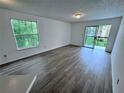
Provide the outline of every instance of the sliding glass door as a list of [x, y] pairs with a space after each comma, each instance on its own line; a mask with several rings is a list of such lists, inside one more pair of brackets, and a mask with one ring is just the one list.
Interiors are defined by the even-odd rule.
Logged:
[[95, 48], [100, 48], [100, 47], [105, 49], [107, 45], [108, 40], [110, 31], [111, 29], [111, 25], [99, 25], [99, 27], [97, 33], [95, 43], [96, 41], [95, 46]]
[[85, 29], [85, 36], [84, 45], [85, 47], [94, 48], [95, 44], [96, 35], [98, 28], [98, 26], [87, 26]]
[[90, 48], [95, 48], [93, 47], [98, 48], [104, 48], [105, 49], [106, 48], [109, 35], [111, 27], [111, 25], [99, 25], [95, 26], [86, 26], [85, 29], [85, 35], [84, 42], [84, 46]]

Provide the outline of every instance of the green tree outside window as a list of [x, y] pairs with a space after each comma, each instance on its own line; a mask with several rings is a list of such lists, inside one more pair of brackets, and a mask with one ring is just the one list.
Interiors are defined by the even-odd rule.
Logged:
[[17, 49], [19, 50], [28, 48], [37, 47], [38, 47], [39, 43], [39, 35], [37, 27], [37, 22], [29, 21], [19, 20], [15, 19], [11, 19], [11, 24], [14, 36], [16, 41]]

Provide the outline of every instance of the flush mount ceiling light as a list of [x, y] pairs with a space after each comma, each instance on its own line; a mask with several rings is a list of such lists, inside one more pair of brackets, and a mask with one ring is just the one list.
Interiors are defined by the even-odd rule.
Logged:
[[9, 5], [13, 5], [15, 2], [15, 0], [0, 0], [1, 3]]
[[85, 15], [79, 11], [77, 11], [73, 16], [73, 18], [79, 19]]

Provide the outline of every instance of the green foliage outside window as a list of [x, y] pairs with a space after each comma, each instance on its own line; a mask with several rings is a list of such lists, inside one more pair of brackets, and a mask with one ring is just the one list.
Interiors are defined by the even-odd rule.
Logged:
[[[107, 38], [101, 38], [97, 37], [95, 40], [95, 46], [104, 47], [108, 46], [107, 45]], [[85, 44], [91, 46], [93, 46], [94, 42], [94, 37], [87, 37], [85, 41]]]
[[19, 50], [22, 49], [34, 47], [37, 47], [39, 44], [39, 35], [37, 27], [37, 22], [30, 21], [26, 21], [14, 19], [11, 19], [11, 22], [12, 28], [16, 42], [17, 47]]

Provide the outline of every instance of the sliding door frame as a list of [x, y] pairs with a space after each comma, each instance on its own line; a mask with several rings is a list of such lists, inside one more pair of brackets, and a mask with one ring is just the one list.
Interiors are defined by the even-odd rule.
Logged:
[[[84, 36], [83, 40], [84, 38], [83, 47], [94, 49], [95, 47], [96, 39], [99, 27], [99, 25], [94, 25], [92, 26], [85, 26], [84, 33], [84, 34], [83, 38]], [[85, 40], [86, 36], [86, 30], [87, 27], [96, 27], [95, 35], [93, 36], [87, 36], [88, 37], [94, 37], [93, 47], [91, 47], [85, 46], [86, 38]]]

